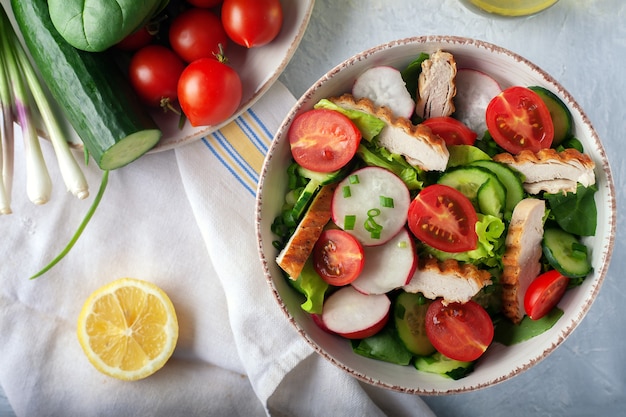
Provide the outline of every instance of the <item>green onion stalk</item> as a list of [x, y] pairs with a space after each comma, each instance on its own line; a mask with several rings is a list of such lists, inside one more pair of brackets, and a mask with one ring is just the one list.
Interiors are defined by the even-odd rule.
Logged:
[[17, 121], [21, 126], [24, 143], [26, 162], [26, 175], [27, 195], [34, 204], [45, 204], [50, 198], [52, 183], [41, 149], [35, 124], [33, 120], [31, 104], [29, 95], [20, 73], [20, 65], [13, 49], [10, 37], [10, 23], [3, 8], [0, 23], [0, 31], [2, 39], [2, 50], [6, 65], [9, 83], [13, 96], [13, 106]]
[[11, 214], [11, 195], [13, 172], [13, 133], [12, 102], [5, 62], [3, 54], [0, 54], [0, 214]]
[[85, 198], [89, 195], [88, 184], [82, 171], [73, 155], [66, 139], [66, 133], [57, 119], [53, 109], [35, 70], [3, 10], [4, 28], [4, 38], [9, 39], [18, 64], [23, 73], [41, 116], [56, 155], [62, 177], [67, 188], [72, 194], [81, 199]]

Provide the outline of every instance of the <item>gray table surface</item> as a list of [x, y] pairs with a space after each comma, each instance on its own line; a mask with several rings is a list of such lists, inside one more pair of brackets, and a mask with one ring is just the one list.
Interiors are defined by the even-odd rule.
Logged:
[[[297, 98], [329, 69], [354, 54], [371, 47], [391, 40], [420, 35], [454, 35], [474, 38], [498, 44], [527, 58], [558, 79], [583, 107], [603, 142], [610, 160], [616, 187], [618, 212], [624, 202], [624, 175], [626, 164], [621, 157], [626, 150], [625, 130], [626, 82], [622, 73], [626, 63], [626, 2], [622, 0], [562, 0], [549, 10], [530, 18], [512, 19], [495, 19], [473, 14], [455, 0], [316, 0], [309, 26], [299, 47], [280, 79]], [[626, 268], [626, 257], [622, 256], [625, 242], [621, 240], [623, 217], [618, 213], [617, 235], [612, 263], [596, 302], [575, 332], [549, 357], [530, 370], [504, 383], [472, 393], [449, 396], [423, 398], [439, 416], [558, 416], [623, 415], [626, 403], [626, 316], [619, 306], [626, 300], [626, 280], [620, 275]], [[0, 416], [14, 416], [8, 401], [0, 389]]]

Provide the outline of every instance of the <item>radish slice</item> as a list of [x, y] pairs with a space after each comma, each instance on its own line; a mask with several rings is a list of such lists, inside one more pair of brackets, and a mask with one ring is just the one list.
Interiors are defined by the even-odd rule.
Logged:
[[415, 108], [415, 103], [407, 89], [404, 81], [399, 70], [395, 68], [387, 66], [376, 66], [367, 70], [358, 77], [353, 85], [352, 94], [357, 99], [364, 98], [368, 98], [378, 106], [384, 106], [390, 109], [396, 117], [401, 117], [410, 118]]
[[412, 238], [407, 229], [403, 228], [400, 232], [389, 241], [383, 245], [367, 247], [364, 248], [365, 263], [362, 272], [352, 284], [358, 291], [367, 294], [382, 294], [403, 286], [407, 284], [411, 279], [417, 265], [417, 256]]
[[407, 220], [408, 210], [410, 203], [410, 196], [408, 188], [402, 180], [390, 171], [379, 167], [366, 167], [355, 171], [339, 183], [334, 193], [331, 205], [332, 216], [334, 223], [357, 238], [365, 246], [371, 246], [384, 244], [396, 235], [404, 226]]
[[359, 339], [368, 337], [373, 335], [380, 331], [385, 325], [388, 320], [391, 302], [389, 298], [385, 294], [377, 295], [366, 295], [359, 292], [351, 286], [345, 286], [329, 296], [324, 305], [322, 316], [323, 325], [331, 332], [350, 339]]
[[502, 90], [498, 82], [488, 75], [478, 70], [464, 68], [457, 71], [456, 80], [456, 86], [457, 92], [454, 100], [456, 111], [454, 117], [462, 122], [481, 137], [486, 130], [485, 114], [487, 106], [493, 97], [499, 94]]

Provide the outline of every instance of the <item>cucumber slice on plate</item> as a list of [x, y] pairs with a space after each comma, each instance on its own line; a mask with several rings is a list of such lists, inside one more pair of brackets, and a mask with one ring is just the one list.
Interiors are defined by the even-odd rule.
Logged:
[[465, 195], [481, 213], [501, 217], [506, 203], [506, 190], [504, 186], [495, 174], [489, 170], [478, 166], [463, 166], [450, 170], [439, 178], [438, 183], [449, 186], [456, 189]]
[[525, 196], [521, 175], [515, 172], [507, 166], [498, 162], [490, 160], [477, 160], [471, 163], [472, 166], [478, 166], [487, 169], [496, 175], [506, 190], [506, 197], [504, 211], [504, 218], [510, 220], [514, 208]]
[[573, 120], [570, 111], [560, 98], [550, 91], [543, 87], [537, 86], [531, 86], [530, 89], [539, 95], [548, 108], [554, 125], [554, 138], [552, 144], [554, 146], [559, 144], [570, 137], [571, 137], [572, 133]]
[[580, 278], [584, 277], [591, 271], [592, 267], [588, 255], [587, 247], [579, 241], [577, 237], [558, 228], [545, 228], [542, 244], [543, 252], [551, 266], [562, 274], [572, 278]]

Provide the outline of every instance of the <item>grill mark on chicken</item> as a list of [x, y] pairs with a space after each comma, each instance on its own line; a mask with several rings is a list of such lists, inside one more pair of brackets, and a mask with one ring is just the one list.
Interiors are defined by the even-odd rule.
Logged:
[[551, 148], [547, 148], [535, 153], [525, 150], [516, 155], [505, 153], [494, 155], [493, 160], [505, 164], [521, 173], [524, 177], [524, 189], [531, 194], [536, 194], [542, 191], [550, 193], [571, 192], [575, 193], [578, 182], [587, 187], [595, 183], [595, 164], [591, 158], [575, 149], [569, 148], [559, 152]]
[[336, 183], [323, 186], [315, 197], [302, 220], [297, 227], [294, 233], [276, 259], [277, 264], [287, 273], [292, 280], [298, 279], [303, 268], [326, 224], [330, 221], [331, 215], [331, 205], [333, 194], [337, 185]]
[[403, 117], [395, 117], [389, 108], [376, 106], [369, 98], [356, 99], [350, 94], [345, 94], [339, 97], [335, 97], [328, 99], [342, 108], [361, 111], [374, 116], [383, 121], [386, 125], [377, 137], [378, 144], [391, 152], [404, 156], [408, 163], [426, 171], [445, 171], [449, 157], [449, 153], [444, 140], [434, 133], [426, 126], [413, 124], [410, 120]]

